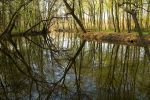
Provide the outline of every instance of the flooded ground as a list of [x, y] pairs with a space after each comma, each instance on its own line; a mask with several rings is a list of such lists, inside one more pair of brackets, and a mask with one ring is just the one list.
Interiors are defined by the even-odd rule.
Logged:
[[[76, 65], [75, 66], [80, 73], [80, 81], [81, 91], [86, 94], [88, 94], [91, 99], [100, 99], [100, 98], [105, 100], [108, 99], [114, 100], [118, 99], [137, 99], [141, 100], [149, 99], [149, 93], [150, 77], [149, 79], [150, 71], [150, 64], [147, 59], [146, 55], [144, 52], [144, 48], [140, 47], [124, 45], [113, 44], [103, 43], [98, 43], [94, 41], [92, 42], [87, 42], [81, 54], [76, 61]], [[66, 39], [64, 35], [63, 45], [60, 45], [64, 48], [71, 48], [76, 44], [80, 43], [80, 39], [78, 37], [74, 40], [73, 41], [75, 42], [71, 42], [71, 38], [69, 43], [68, 38], [67, 37]], [[74, 43], [72, 44], [68, 44], [70, 43]], [[64, 33], [59, 33], [62, 34]]]
[[[42, 37], [31, 37], [26, 39], [13, 39], [17, 43], [17, 47], [23, 56], [26, 62], [22, 61], [14, 49], [10, 47], [10, 55], [6, 57], [5, 55], [1, 53], [0, 64], [0, 78], [1, 82], [0, 87], [0, 98], [2, 99], [21, 100], [19, 99], [28, 100], [36, 100], [34, 99], [43, 100], [45, 99], [50, 100], [106, 100], [150, 100], [150, 64], [147, 58], [143, 47], [140, 47], [124, 45], [105, 43], [100, 43], [95, 41], [87, 42], [86, 43], [82, 51], [75, 61], [75, 62], [62, 81], [58, 83], [59, 80], [63, 77], [65, 69], [79, 47], [82, 40], [77, 36], [73, 33], [65, 33], [61, 32], [57, 33], [53, 32], [55, 33], [50, 33], [50, 37], [44, 42]], [[28, 63], [31, 67], [31, 76], [28, 69], [26, 68], [25, 63]], [[25, 77], [29, 75], [24, 75], [24, 72], [28, 72], [31, 77]], [[31, 38], [35, 41], [27, 41]], [[15, 61], [12, 60], [11, 57], [14, 57]], [[52, 43], [56, 45], [52, 45]], [[15, 67], [18, 66], [19, 68]]]

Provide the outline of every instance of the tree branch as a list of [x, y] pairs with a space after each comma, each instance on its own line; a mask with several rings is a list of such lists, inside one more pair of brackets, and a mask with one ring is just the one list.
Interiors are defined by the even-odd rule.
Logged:
[[10, 33], [12, 30], [14, 26], [13, 27], [13, 22], [14, 24], [15, 20], [17, 17], [18, 12], [25, 6], [27, 5], [32, 1], [34, 0], [30, 0], [26, 3], [21, 5], [15, 12], [12, 16], [12, 18], [10, 20], [8, 25], [4, 31], [0, 36], [0, 38], [4, 35]]

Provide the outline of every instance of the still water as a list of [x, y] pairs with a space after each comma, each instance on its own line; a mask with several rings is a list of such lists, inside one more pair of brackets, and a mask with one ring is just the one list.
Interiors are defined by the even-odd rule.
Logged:
[[[16, 38], [14, 40], [17, 45], [17, 52], [11, 45], [6, 48], [10, 51], [9, 56], [0, 52], [0, 83], [0, 99], [23, 100], [79, 100], [142, 100], [150, 100], [150, 64], [144, 51], [144, 48], [140, 47], [124, 45], [105, 43], [94, 41], [87, 41], [84, 47], [72, 66], [67, 73], [63, 81], [59, 81], [63, 76], [68, 64], [78, 49], [82, 41], [80, 38], [73, 33], [50, 33], [50, 37], [43, 40], [43, 36], [20, 39]], [[20, 53], [23, 57], [19, 56]]]

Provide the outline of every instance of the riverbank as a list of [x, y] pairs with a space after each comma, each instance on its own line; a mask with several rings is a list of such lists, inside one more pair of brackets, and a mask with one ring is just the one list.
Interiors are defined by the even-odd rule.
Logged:
[[[85, 34], [83, 33], [79, 36], [82, 38], [88, 41], [92, 41], [93, 40], [99, 42], [104, 42], [115, 43], [129, 45], [143, 46], [142, 41], [141, 43], [140, 35], [139, 37], [138, 33], [120, 33], [104, 32], [88, 32]], [[143, 38], [146, 45], [150, 45], [150, 34], [146, 34], [148, 35], [143, 35]]]

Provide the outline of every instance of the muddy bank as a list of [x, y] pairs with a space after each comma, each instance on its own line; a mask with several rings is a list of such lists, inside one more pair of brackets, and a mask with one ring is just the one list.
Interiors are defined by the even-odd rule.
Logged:
[[[89, 32], [85, 34], [83, 32], [80, 37], [87, 40], [87, 41], [91, 41], [93, 40], [99, 42], [103, 42], [116, 43], [130, 45], [143, 46], [140, 38], [138, 34], [136, 33], [116, 33], [100, 32]], [[150, 35], [143, 35], [144, 41], [146, 45], [150, 45]]]

